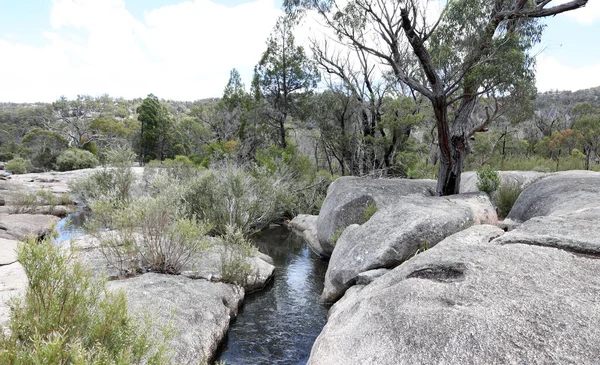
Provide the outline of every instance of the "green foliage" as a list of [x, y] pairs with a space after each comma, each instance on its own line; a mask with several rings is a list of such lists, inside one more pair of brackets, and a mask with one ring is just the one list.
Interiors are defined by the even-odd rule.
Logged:
[[365, 207], [365, 209], [363, 215], [363, 222], [367, 222], [377, 211], [377, 206], [374, 202]]
[[135, 176], [131, 167], [135, 157], [133, 151], [129, 149], [117, 149], [106, 152], [106, 159], [113, 168], [105, 167], [99, 171], [95, 171], [86, 177], [70, 183], [70, 190], [74, 194], [85, 204], [89, 204], [93, 201], [102, 199], [112, 201], [115, 205], [124, 202], [130, 199], [133, 186], [135, 182]]
[[22, 158], [15, 158], [11, 160], [10, 160], [5, 167], [5, 170], [9, 171], [14, 174], [24, 174], [31, 170], [32, 165], [30, 161]]
[[252, 266], [247, 259], [256, 254], [257, 250], [255, 246], [247, 239], [242, 231], [234, 226], [228, 225], [225, 229], [225, 233], [222, 237], [223, 246], [220, 253], [221, 275], [223, 281], [244, 286], [247, 282], [247, 278], [252, 272]]
[[174, 124], [173, 118], [166, 105], [162, 104], [156, 96], [151, 94], [143, 100], [141, 105], [137, 108], [138, 118], [141, 125], [140, 132], [140, 157], [142, 162], [146, 162], [157, 159], [162, 161], [170, 155], [172, 144], [172, 136]]
[[498, 172], [491, 167], [487, 165], [482, 167], [477, 170], [477, 175], [478, 179], [477, 188], [481, 191], [486, 193], [491, 196], [492, 193], [497, 189], [500, 184], [500, 178]]
[[11, 152], [4, 152], [0, 153], [0, 161], [9, 161], [13, 159], [14, 158], [14, 154]]
[[13, 209], [13, 213], [27, 213], [34, 214], [37, 207], [45, 206], [49, 206], [49, 211], [50, 215], [56, 205], [72, 205], [73, 203], [67, 195], [56, 196], [53, 192], [46, 190], [39, 190], [39, 191], [28, 193], [18, 193], [15, 197], [15, 201]]
[[334, 233], [331, 240], [334, 245], [335, 245], [343, 233], [346, 228], [345, 226], [343, 227], [339, 227]]
[[498, 214], [502, 217], [506, 217], [509, 213], [517, 199], [523, 190], [522, 187], [516, 184], [502, 184], [498, 189], [495, 194], [494, 198], [494, 202], [498, 210]]
[[93, 168], [98, 166], [99, 162], [97, 158], [90, 152], [85, 150], [77, 149], [69, 149], [60, 154], [57, 158], [56, 164], [58, 171], [68, 171], [80, 169]]
[[138, 324], [138, 320], [128, 314], [126, 298], [124, 292], [111, 292], [106, 289], [106, 283], [92, 276], [90, 271], [49, 239], [39, 242], [32, 239], [18, 245], [17, 253], [18, 260], [23, 266], [28, 278], [28, 284], [24, 298], [12, 299], [9, 326], [10, 333], [0, 333], [0, 364], [72, 364], [76, 365], [133, 364], [166, 364], [170, 362], [163, 331], [161, 336], [151, 335], [150, 322]]

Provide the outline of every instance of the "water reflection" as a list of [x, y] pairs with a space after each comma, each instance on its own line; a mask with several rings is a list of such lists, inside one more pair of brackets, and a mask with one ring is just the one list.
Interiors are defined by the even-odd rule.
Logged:
[[57, 238], [53, 239], [53, 243], [58, 243], [71, 240], [85, 235], [83, 227], [86, 219], [86, 212], [83, 210], [78, 210], [71, 213], [57, 223], [55, 228], [58, 234]]
[[319, 296], [322, 291], [327, 264], [310, 251], [303, 242], [285, 228], [281, 227], [267, 231], [254, 241], [260, 250], [273, 258], [276, 266], [274, 281], [265, 289], [247, 296], [242, 310], [231, 327], [218, 359], [227, 361], [229, 365], [248, 364], [256, 365], [263, 364], [306, 364], [312, 345], [326, 322], [327, 307], [319, 302]]

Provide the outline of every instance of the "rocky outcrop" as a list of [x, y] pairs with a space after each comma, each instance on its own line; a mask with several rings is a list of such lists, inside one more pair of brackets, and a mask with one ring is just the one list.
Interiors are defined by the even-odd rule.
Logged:
[[9, 303], [10, 299], [15, 296], [24, 294], [27, 283], [27, 277], [23, 267], [20, 263], [16, 262], [14, 263], [0, 266], [0, 331], [2, 331], [2, 327], [6, 326], [10, 314]]
[[0, 215], [0, 237], [4, 238], [22, 240], [29, 236], [32, 236], [42, 238], [51, 233], [53, 226], [60, 220], [57, 216], [49, 215], [19, 214]]
[[323, 248], [318, 240], [317, 229], [318, 216], [312, 215], [300, 214], [292, 219], [289, 223], [289, 227], [291, 228], [293, 232], [303, 239], [315, 253], [321, 257], [329, 257], [330, 253], [327, 253]]
[[[515, 185], [524, 189], [539, 180], [550, 175], [551, 174], [533, 171], [498, 171], [501, 185]], [[460, 193], [466, 193], [479, 192], [477, 186], [478, 180], [476, 171], [469, 171], [461, 173]]]
[[596, 207], [600, 207], [600, 173], [587, 171], [567, 171], [557, 173], [542, 179], [528, 186], [521, 194], [515, 203], [507, 218], [515, 222], [524, 222], [534, 217], [564, 214], [586, 208]]
[[521, 243], [531, 245], [554, 247], [574, 252], [585, 254], [600, 255], [600, 207], [584, 209], [562, 215], [552, 215], [544, 217], [535, 217], [523, 223], [497, 240], [496, 243], [501, 244], [508, 244]]
[[371, 205], [376, 205], [377, 209], [382, 209], [390, 205], [403, 196], [413, 194], [434, 195], [436, 182], [431, 180], [385, 179], [371, 179], [352, 177], [341, 177], [333, 182], [328, 189], [327, 196], [322, 206], [317, 223], [317, 237], [324, 254], [329, 257], [335, 245], [334, 236], [339, 235], [340, 231], [353, 224], [362, 224], [365, 220], [365, 209]]
[[600, 322], [600, 275], [600, 260], [558, 249], [520, 243], [516, 240], [510, 244], [498, 244], [504, 237], [493, 240], [504, 232], [496, 227], [484, 225], [473, 227], [450, 236], [432, 248], [416, 256], [364, 287], [354, 287], [330, 309], [328, 322], [315, 343], [308, 364], [313, 365], [328, 364], [482, 364], [596, 364], [600, 356], [600, 329], [595, 324]]
[[329, 302], [339, 299], [349, 287], [355, 284], [359, 274], [370, 270], [384, 268], [393, 268], [413, 256], [420, 250], [431, 248], [446, 237], [476, 224], [494, 224], [498, 222], [494, 207], [486, 194], [464, 194], [448, 197], [432, 197], [413, 195], [398, 199], [395, 205], [377, 211], [370, 220], [362, 225], [352, 225], [347, 228], [339, 239], [331, 257], [326, 275], [322, 299]]
[[229, 328], [230, 320], [236, 316], [238, 308], [244, 297], [244, 290], [237, 286], [221, 283], [215, 283], [204, 280], [194, 280], [181, 276], [165, 275], [150, 273], [133, 278], [108, 282], [109, 290], [124, 290], [127, 295], [129, 309], [133, 312], [151, 313], [158, 325], [170, 325], [174, 331], [174, 335], [170, 345], [175, 351], [174, 363], [189, 364], [197, 364], [210, 359]]
[[5, 239], [0, 237], [0, 266], [11, 264], [17, 261], [16, 250], [18, 242], [14, 240]]

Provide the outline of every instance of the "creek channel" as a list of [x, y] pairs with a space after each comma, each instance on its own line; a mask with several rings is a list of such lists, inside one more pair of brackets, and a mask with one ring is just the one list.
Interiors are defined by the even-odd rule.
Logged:
[[[327, 263], [310, 250], [305, 242], [285, 227], [275, 227], [262, 232], [252, 240], [260, 251], [272, 257], [276, 268], [271, 282], [262, 290], [247, 294], [236, 319], [232, 322], [227, 335], [220, 347], [215, 360], [225, 360], [228, 365], [298, 365], [307, 363], [313, 343], [326, 323], [328, 306], [319, 301], [319, 296], [323, 289], [324, 278], [327, 268]], [[87, 213], [83, 210], [78, 210], [59, 222], [56, 228], [59, 236], [54, 242], [66, 241], [85, 235], [82, 227]]]

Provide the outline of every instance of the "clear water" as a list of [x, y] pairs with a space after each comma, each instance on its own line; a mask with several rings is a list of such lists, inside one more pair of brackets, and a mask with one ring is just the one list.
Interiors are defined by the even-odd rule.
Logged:
[[319, 296], [322, 291], [327, 264], [316, 255], [298, 238], [284, 227], [269, 230], [254, 240], [260, 251], [273, 257], [276, 268], [273, 280], [264, 290], [246, 295], [243, 307], [232, 326], [216, 360], [226, 360], [228, 365], [251, 365], [272, 364], [289, 365], [305, 364], [308, 360], [313, 343], [325, 324], [328, 307], [319, 301]]
[[54, 243], [59, 243], [80, 237], [86, 234], [85, 233], [83, 227], [86, 217], [86, 212], [83, 210], [78, 210], [71, 213], [57, 223], [55, 228], [58, 234], [58, 237], [54, 239]]

